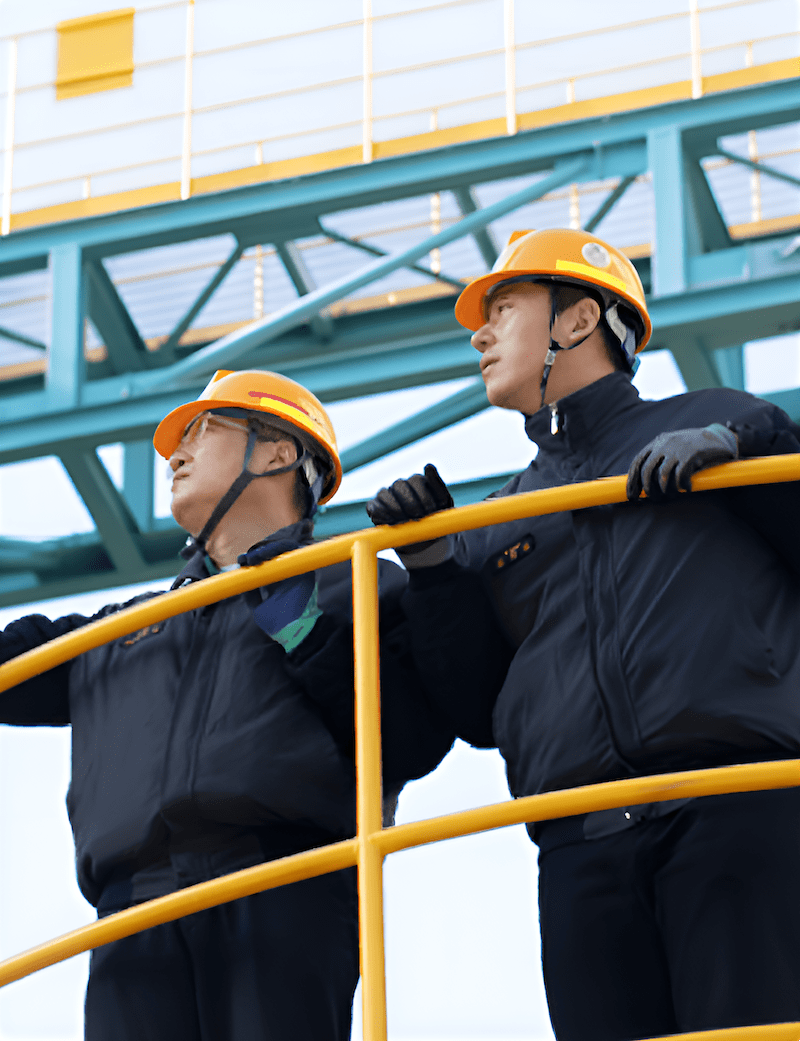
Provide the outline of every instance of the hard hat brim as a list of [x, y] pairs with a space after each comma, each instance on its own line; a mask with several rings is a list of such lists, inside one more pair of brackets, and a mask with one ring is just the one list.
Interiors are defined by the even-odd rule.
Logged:
[[[189, 402], [173, 410], [159, 424], [153, 436], [153, 444], [159, 455], [168, 460], [176, 450], [187, 427], [196, 416], [220, 408], [234, 408], [247, 411], [241, 400], [214, 398], [206, 398]], [[319, 456], [329, 461], [331, 472], [318, 503], [324, 504], [334, 495], [342, 480], [342, 471], [339, 459], [333, 456], [326, 445], [305, 428], [297, 427], [295, 436], [300, 440], [310, 440], [319, 448]], [[251, 411], [266, 417], [272, 415], [293, 425], [292, 405], [288, 403], [278, 406], [276, 402], [276, 407], [260, 407]]]
[[594, 285], [606, 292], [613, 292], [618, 298], [627, 302], [639, 315], [645, 329], [636, 349], [637, 353], [642, 350], [649, 340], [652, 332], [652, 326], [648, 313], [626, 288], [610, 285], [608, 276], [595, 275], [581, 264], [581, 272], [571, 272], [565, 264], [563, 274], [555, 274], [547, 268], [540, 269], [510, 270], [491, 272], [470, 282], [458, 297], [455, 306], [455, 315], [457, 322], [474, 333], [485, 324], [484, 302], [488, 292], [492, 287], [518, 276], [527, 275], [556, 283], [580, 285]]

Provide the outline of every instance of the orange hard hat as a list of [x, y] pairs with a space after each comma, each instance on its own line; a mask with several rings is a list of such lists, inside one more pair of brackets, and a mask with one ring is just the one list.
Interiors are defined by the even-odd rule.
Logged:
[[456, 319], [469, 330], [476, 331], [486, 322], [486, 299], [496, 285], [520, 276], [539, 276], [543, 281], [590, 286], [598, 290], [607, 308], [618, 302], [632, 310], [641, 322], [641, 329], [637, 330], [635, 352], [641, 351], [650, 338], [652, 327], [641, 282], [634, 265], [620, 250], [584, 231], [567, 229], [514, 232], [490, 273], [475, 279], [467, 285], [458, 298], [455, 308]]
[[218, 408], [237, 408], [266, 414], [274, 419], [276, 427], [296, 437], [321, 464], [325, 472], [320, 503], [328, 501], [339, 487], [343, 476], [333, 427], [329, 416], [316, 396], [297, 382], [277, 373], [258, 370], [218, 370], [197, 400], [182, 405], [172, 411], [161, 421], [154, 434], [153, 443], [159, 454], [167, 459], [173, 454], [191, 420], [202, 413]]

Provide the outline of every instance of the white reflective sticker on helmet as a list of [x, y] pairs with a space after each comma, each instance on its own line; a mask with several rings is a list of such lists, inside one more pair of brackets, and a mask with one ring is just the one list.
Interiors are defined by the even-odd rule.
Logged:
[[588, 242], [583, 246], [581, 251], [584, 258], [590, 265], [599, 268], [606, 268], [610, 265], [611, 259], [609, 254], [605, 247], [599, 243], [595, 242]]

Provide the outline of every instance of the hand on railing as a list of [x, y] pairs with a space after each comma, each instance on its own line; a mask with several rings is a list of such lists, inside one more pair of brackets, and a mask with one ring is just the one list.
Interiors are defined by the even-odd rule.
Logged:
[[[414, 474], [408, 479], [399, 479], [388, 488], [381, 488], [375, 497], [366, 503], [366, 512], [375, 525], [394, 525], [416, 520], [454, 506], [453, 498], [434, 465], [428, 463], [424, 468], [424, 474]], [[430, 567], [443, 562], [451, 555], [450, 536], [411, 544], [398, 548], [397, 552], [407, 569]]]
[[678, 430], [658, 435], [637, 455], [629, 469], [626, 492], [629, 500], [638, 499], [643, 490], [649, 499], [662, 501], [676, 498], [680, 492], [690, 492], [692, 475], [701, 470], [738, 459], [737, 435], [719, 423], [707, 427]]

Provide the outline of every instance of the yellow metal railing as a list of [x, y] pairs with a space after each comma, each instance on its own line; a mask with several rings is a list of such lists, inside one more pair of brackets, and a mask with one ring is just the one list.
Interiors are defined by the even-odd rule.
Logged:
[[[353, 572], [356, 720], [357, 830], [354, 838], [253, 867], [176, 892], [110, 916], [0, 962], [0, 986], [83, 952], [162, 923], [254, 893], [354, 865], [358, 867], [364, 1041], [386, 1041], [382, 871], [384, 856], [402, 849], [502, 827], [652, 801], [800, 786], [800, 760], [759, 763], [630, 779], [541, 794], [385, 829], [381, 821], [381, 762], [378, 651], [377, 552], [461, 531], [557, 512], [625, 502], [625, 476], [620, 476], [528, 493], [454, 509], [397, 527], [362, 530], [293, 552], [257, 567], [224, 573], [136, 605], [52, 641], [0, 666], [0, 692], [128, 633], [173, 616], [303, 572], [351, 559]], [[800, 479], [800, 454], [735, 462], [707, 470], [693, 477], [694, 491]], [[800, 1023], [679, 1035], [686, 1041], [800, 1041]]]

